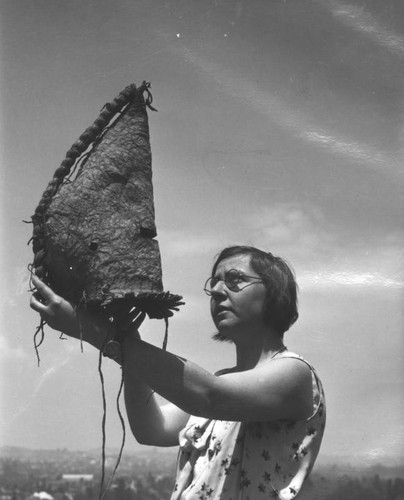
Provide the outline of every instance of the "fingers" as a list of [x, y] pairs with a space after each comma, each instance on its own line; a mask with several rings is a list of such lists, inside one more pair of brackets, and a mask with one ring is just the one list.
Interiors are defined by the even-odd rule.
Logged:
[[51, 298], [54, 293], [48, 286], [35, 275], [33, 273], [32, 278], [32, 282], [35, 287], [41, 296], [46, 299]]
[[45, 312], [46, 309], [47, 295], [49, 296], [50, 289], [47, 290], [48, 287], [36, 276], [33, 273], [32, 278], [32, 283], [37, 290], [31, 295], [30, 302], [30, 307], [41, 314]]
[[32, 294], [30, 300], [30, 307], [37, 312], [44, 318], [48, 321], [48, 316], [54, 312], [55, 305], [57, 302], [58, 297], [53, 291], [50, 287], [49, 287], [35, 275], [32, 275], [32, 283], [36, 289]]
[[43, 314], [46, 310], [46, 306], [47, 305], [43, 304], [43, 300], [41, 296], [38, 297], [36, 293], [35, 293], [31, 295], [30, 302], [30, 307], [37, 312], [41, 314]]
[[138, 329], [144, 320], [146, 316], [146, 313], [135, 307], [129, 312], [130, 321], [129, 319], [129, 327], [130, 325], [132, 329]]

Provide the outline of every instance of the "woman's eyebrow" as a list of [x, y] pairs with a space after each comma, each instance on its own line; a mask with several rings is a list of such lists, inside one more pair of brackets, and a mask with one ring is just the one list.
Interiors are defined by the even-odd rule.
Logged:
[[212, 277], [216, 277], [220, 276], [220, 274], [224, 275], [224, 276], [230, 272], [235, 271], [239, 273], [243, 273], [237, 269], [233, 268], [227, 270], [222, 273], [214, 273], [216, 274]]

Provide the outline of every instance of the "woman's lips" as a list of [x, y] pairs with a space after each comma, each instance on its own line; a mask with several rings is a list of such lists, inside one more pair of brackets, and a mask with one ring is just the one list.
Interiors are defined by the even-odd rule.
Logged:
[[229, 312], [231, 312], [231, 309], [229, 308], [224, 307], [220, 306], [217, 309], [216, 307], [215, 314], [217, 315]]

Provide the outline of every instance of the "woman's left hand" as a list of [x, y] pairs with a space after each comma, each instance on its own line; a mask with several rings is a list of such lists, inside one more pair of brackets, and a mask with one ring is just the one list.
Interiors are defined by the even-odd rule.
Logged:
[[121, 320], [118, 315], [117, 319], [118, 321], [118, 329], [126, 334], [124, 335], [129, 334], [140, 340], [140, 335], [138, 330], [146, 317], [146, 313], [135, 307], [133, 307], [128, 313], [124, 311], [124, 315]]

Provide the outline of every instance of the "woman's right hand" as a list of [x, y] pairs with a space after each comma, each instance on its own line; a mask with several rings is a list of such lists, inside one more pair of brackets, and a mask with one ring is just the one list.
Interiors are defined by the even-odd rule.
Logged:
[[32, 282], [36, 289], [32, 295], [30, 301], [31, 308], [39, 313], [41, 317], [50, 327], [67, 335], [85, 341], [89, 343], [98, 349], [102, 349], [107, 339], [111, 339], [115, 338], [115, 332], [117, 328], [121, 331], [128, 333], [133, 338], [140, 338], [138, 329], [145, 318], [145, 313], [135, 308], [128, 312], [126, 312], [122, 318], [115, 318], [115, 322], [110, 322], [106, 316], [100, 313], [91, 312], [87, 310], [75, 308], [72, 304], [58, 295], [48, 286], [44, 283], [36, 276], [32, 274]]
[[39, 313], [41, 317], [51, 328], [77, 338], [80, 336], [80, 327], [74, 307], [67, 301], [58, 295], [49, 287], [36, 276], [32, 274], [32, 282], [36, 289], [32, 295], [30, 301], [30, 305], [32, 309]]

